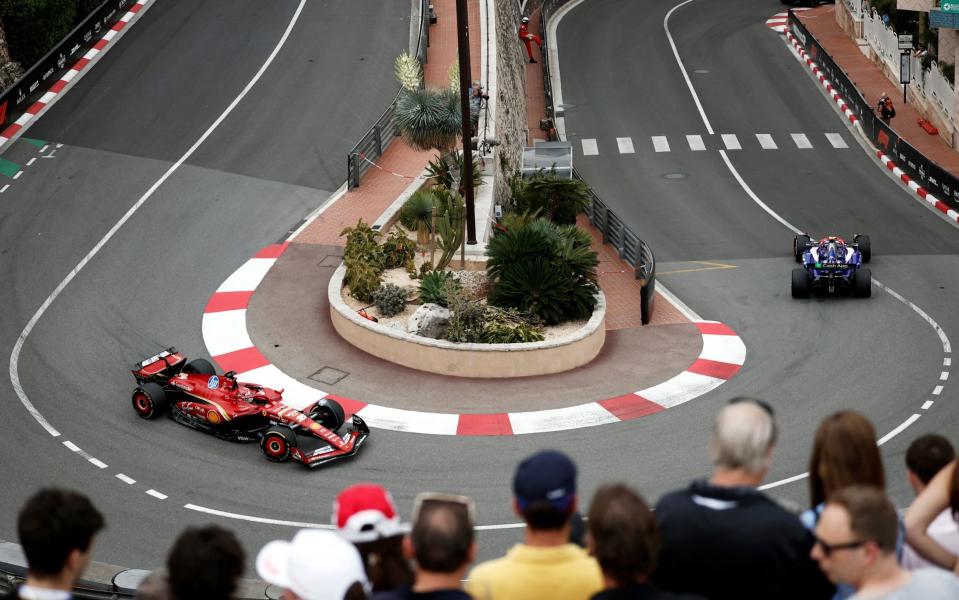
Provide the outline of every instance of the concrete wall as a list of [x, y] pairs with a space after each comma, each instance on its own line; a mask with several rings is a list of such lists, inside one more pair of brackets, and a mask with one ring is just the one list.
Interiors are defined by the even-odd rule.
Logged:
[[516, 37], [521, 16], [518, 2], [496, 0], [495, 5], [497, 48], [497, 88], [496, 135], [502, 144], [495, 151], [495, 169], [494, 200], [500, 204], [509, 197], [508, 179], [511, 175], [520, 170], [523, 148], [526, 142], [527, 118], [525, 56]]

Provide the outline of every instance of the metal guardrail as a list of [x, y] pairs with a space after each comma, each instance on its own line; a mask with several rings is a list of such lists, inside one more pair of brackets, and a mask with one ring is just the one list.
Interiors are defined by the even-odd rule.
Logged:
[[[592, 201], [584, 211], [592, 226], [599, 230], [604, 244], [609, 244], [617, 250], [620, 258], [633, 267], [635, 278], [641, 282], [641, 315], [643, 324], [648, 324], [652, 316], [656, 267], [654, 254], [651, 248], [628, 227], [601, 199], [592, 189], [587, 186]], [[574, 168], [574, 177], [585, 182]]]
[[[373, 162], [383, 154], [398, 134], [394, 118], [395, 108], [401, 91], [398, 91], [392, 102], [367, 132], [357, 143], [348, 154], [348, 188], [352, 189], [360, 185], [362, 175], [372, 166]], [[419, 14], [419, 32], [413, 54], [422, 65], [426, 65], [429, 42], [429, 0], [421, 0]]]

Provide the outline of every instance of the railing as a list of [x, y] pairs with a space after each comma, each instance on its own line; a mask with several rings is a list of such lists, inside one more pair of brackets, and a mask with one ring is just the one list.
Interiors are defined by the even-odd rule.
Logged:
[[850, 14], [857, 20], [861, 20], [863, 17], [865, 12], [864, 9], [864, 0], [843, 0]]
[[[351, 189], [359, 186], [363, 174], [372, 166], [373, 162], [383, 154], [398, 134], [394, 118], [395, 108], [400, 92], [398, 91], [392, 102], [367, 132], [357, 143], [348, 154], [348, 188]], [[413, 16], [419, 20], [419, 30], [415, 47], [412, 53], [423, 66], [426, 62], [429, 43], [429, 0], [421, 0], [418, 14]]]
[[953, 86], [941, 72], [937, 63], [933, 61], [928, 70], [923, 70], [920, 57], [914, 55], [911, 60], [911, 73], [916, 74], [911, 81], [914, 91], [933, 102], [941, 114], [946, 117], [947, 122], [953, 122], [956, 93]]
[[898, 38], [896, 33], [893, 29], [886, 26], [877, 12], [873, 11], [864, 17], [864, 37], [873, 49], [894, 73], [899, 73], [899, 59]]
[[[633, 267], [635, 278], [641, 282], [641, 316], [643, 324], [647, 324], [652, 316], [653, 302], [655, 287], [655, 257], [650, 247], [624, 224], [622, 220], [610, 209], [592, 189], [587, 186], [591, 201], [584, 211], [592, 226], [599, 230], [604, 244], [609, 244], [617, 250], [620, 258]], [[573, 175], [582, 182], [582, 178], [574, 168]]]

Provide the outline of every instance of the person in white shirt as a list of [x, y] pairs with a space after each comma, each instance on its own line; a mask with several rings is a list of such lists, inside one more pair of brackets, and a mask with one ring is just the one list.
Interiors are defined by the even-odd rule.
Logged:
[[[905, 456], [907, 478], [917, 496], [923, 492], [936, 474], [957, 456], [951, 443], [943, 436], [936, 434], [928, 434], [919, 437], [910, 444]], [[926, 530], [927, 534], [945, 549], [954, 554], [959, 554], [959, 525], [951, 514], [951, 510], [947, 508], [938, 514]], [[908, 545], [904, 549], [901, 561], [902, 566], [911, 570], [928, 567], [936, 567], [936, 564], [926, 560]]]

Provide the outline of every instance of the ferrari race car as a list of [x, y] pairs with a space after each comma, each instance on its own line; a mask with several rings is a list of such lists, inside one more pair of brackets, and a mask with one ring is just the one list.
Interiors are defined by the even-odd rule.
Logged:
[[793, 243], [793, 251], [796, 262], [802, 263], [803, 267], [793, 269], [791, 289], [793, 298], [804, 298], [809, 296], [812, 291], [825, 291], [831, 293], [837, 290], [851, 291], [856, 297], [869, 297], [871, 293], [871, 270], [862, 266], [871, 260], [871, 243], [868, 235], [854, 235], [852, 244], [847, 244], [843, 238], [835, 236], [825, 237], [814, 243], [809, 236], [803, 234], [795, 236]]
[[143, 419], [152, 419], [166, 412], [176, 421], [186, 426], [208, 432], [225, 439], [241, 442], [259, 441], [261, 449], [269, 460], [276, 462], [291, 460], [313, 467], [338, 459], [355, 455], [369, 435], [369, 428], [361, 417], [353, 414], [349, 430], [342, 437], [336, 433], [343, 426], [345, 419], [343, 408], [332, 399], [322, 399], [300, 411], [283, 404], [282, 390], [275, 390], [252, 383], [237, 381], [235, 371], [218, 375], [210, 362], [203, 359], [189, 361], [173, 347], [138, 363], [132, 371], [138, 385], [132, 395], [133, 408]]

